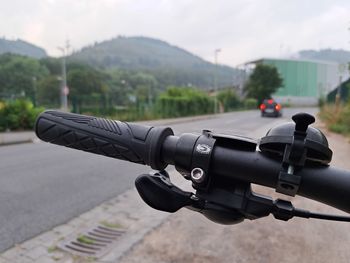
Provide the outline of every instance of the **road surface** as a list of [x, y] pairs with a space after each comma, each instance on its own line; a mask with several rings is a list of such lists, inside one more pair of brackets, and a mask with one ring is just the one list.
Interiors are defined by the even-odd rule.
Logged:
[[[103, 202], [120, 194], [133, 186], [134, 179], [141, 173], [149, 171], [147, 167], [87, 153], [45, 143], [0, 146], [0, 252], [14, 245], [65, 222], [98, 205]], [[233, 134], [243, 134], [247, 136], [263, 136], [269, 128], [279, 123], [289, 120], [294, 113], [302, 111], [313, 113], [317, 112], [316, 108], [296, 109], [285, 109], [283, 118], [261, 118], [258, 111], [250, 111], [222, 114], [206, 120], [188, 121], [171, 125], [176, 134], [184, 132], [200, 132], [205, 129]]]

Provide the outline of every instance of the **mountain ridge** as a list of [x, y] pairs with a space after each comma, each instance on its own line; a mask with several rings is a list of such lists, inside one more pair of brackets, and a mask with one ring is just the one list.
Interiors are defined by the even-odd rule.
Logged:
[[[218, 87], [232, 86], [234, 81], [238, 79], [240, 72], [236, 69], [232, 67], [223, 65], [216, 65], [182, 48], [159, 39], [142, 36], [118, 36], [113, 38], [88, 45], [72, 53], [67, 60], [81, 62], [87, 64], [96, 68], [111, 71], [116, 70], [135, 71], [139, 71], [151, 74], [156, 77], [159, 83], [164, 87], [171, 85], [188, 86], [196, 86], [201, 88], [210, 89], [214, 88], [215, 72], [217, 72], [217, 79]], [[20, 39], [14, 40], [8, 40], [4, 38], [0, 38], [0, 54], [5, 53], [10, 53], [28, 56], [33, 58], [40, 59], [48, 56], [45, 49]], [[334, 62], [341, 63], [349, 63], [350, 59], [350, 51], [342, 49], [333, 49], [330, 48], [318, 50], [308, 49], [299, 51], [297, 57], [293, 58]]]
[[0, 54], [9, 53], [15, 54], [22, 55], [38, 59], [42, 58], [47, 57], [47, 53], [46, 53], [45, 49], [44, 49], [26, 41], [20, 39], [12, 40], [8, 40], [4, 38], [0, 38]]
[[310, 59], [315, 60], [325, 61], [341, 63], [349, 63], [350, 61], [350, 51], [349, 51], [342, 49], [334, 49], [329, 48], [325, 49], [315, 50], [312, 49], [302, 50], [298, 52], [298, 58]]
[[[228, 66], [220, 65], [217, 66], [197, 56], [182, 48], [172, 45], [165, 41], [157, 39], [141, 36], [127, 37], [119, 36], [109, 40], [103, 41], [83, 48], [79, 51], [72, 54], [68, 59], [79, 62], [83, 62], [95, 67], [106, 69], [138, 70], [153, 74], [157, 77], [161, 75], [160, 80], [164, 85], [172, 83], [174, 85], [192, 85], [211, 89], [214, 85], [214, 78], [215, 72], [217, 69], [218, 81], [218, 86], [233, 86], [233, 77], [237, 70]], [[169, 77], [169, 81], [165, 80]]]

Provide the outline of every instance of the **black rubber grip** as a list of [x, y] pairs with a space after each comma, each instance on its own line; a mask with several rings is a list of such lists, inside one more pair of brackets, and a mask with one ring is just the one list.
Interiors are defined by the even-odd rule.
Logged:
[[40, 139], [47, 142], [93, 153], [141, 164], [150, 165], [153, 169], [160, 170], [164, 169], [167, 164], [163, 162], [161, 155], [161, 148], [166, 137], [173, 135], [173, 131], [167, 127], [153, 127], [89, 116], [69, 113], [58, 111], [49, 110], [40, 114], [36, 121], [35, 132]]

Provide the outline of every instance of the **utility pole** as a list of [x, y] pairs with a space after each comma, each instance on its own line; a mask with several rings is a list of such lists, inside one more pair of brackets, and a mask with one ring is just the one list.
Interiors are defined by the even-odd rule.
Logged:
[[[348, 69], [350, 75], [350, 60], [348, 63]], [[349, 34], [350, 32], [350, 25], [348, 28]], [[350, 40], [349, 43], [350, 45]]]
[[336, 109], [338, 113], [341, 97], [341, 88], [343, 75], [345, 71], [346, 67], [346, 64], [339, 64], [338, 68], [339, 78], [339, 83], [337, 88], [337, 92], [335, 98]]
[[66, 43], [67, 44], [63, 47], [58, 47], [58, 48], [62, 53], [62, 75], [60, 100], [61, 102], [61, 109], [64, 111], [68, 111], [68, 99], [69, 89], [67, 85], [66, 65], [66, 57], [68, 54], [69, 49], [70, 47], [69, 40], [67, 40]]
[[37, 105], [37, 79], [34, 75], [32, 78], [33, 88], [33, 104], [35, 108]]
[[217, 111], [217, 96], [218, 88], [217, 81], [218, 65], [218, 53], [221, 52], [221, 49], [215, 49], [214, 52], [215, 71], [214, 78], [214, 94], [215, 92], [214, 101], [214, 112], [216, 115]]

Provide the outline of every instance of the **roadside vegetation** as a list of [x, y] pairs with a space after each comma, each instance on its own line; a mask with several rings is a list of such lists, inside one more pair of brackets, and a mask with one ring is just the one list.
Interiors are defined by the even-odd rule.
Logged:
[[350, 136], [350, 78], [348, 80], [342, 83], [340, 87], [328, 94], [327, 98], [323, 98], [319, 100], [320, 111], [319, 115], [320, 117], [326, 125], [329, 130], [338, 133]]
[[16, 99], [16, 100], [5, 102], [0, 101], [0, 131], [17, 130], [25, 130], [32, 129], [36, 118], [39, 113], [45, 109], [41, 107], [34, 107], [32, 102], [28, 100], [22, 99]]
[[[70, 111], [75, 113], [100, 116], [116, 119], [130, 121], [211, 114], [215, 112], [225, 112], [242, 109], [251, 109], [256, 108], [257, 102], [254, 98], [243, 99], [237, 95], [235, 87], [228, 87], [217, 92], [217, 107], [215, 111], [215, 94], [192, 86], [161, 86], [156, 77], [151, 74], [139, 71], [128, 71], [117, 69], [97, 69], [85, 64], [73, 62], [67, 62], [67, 85], [69, 89], [68, 99]], [[32, 129], [35, 119], [39, 112], [47, 108], [60, 108], [60, 93], [62, 78], [61, 60], [47, 57], [39, 60], [19, 55], [5, 54], [0, 56], [0, 131]]]
[[330, 131], [350, 136], [350, 100], [345, 104], [341, 104], [337, 106], [333, 104], [325, 104], [325, 105], [321, 107], [321, 110], [319, 115], [321, 118], [325, 123]]

